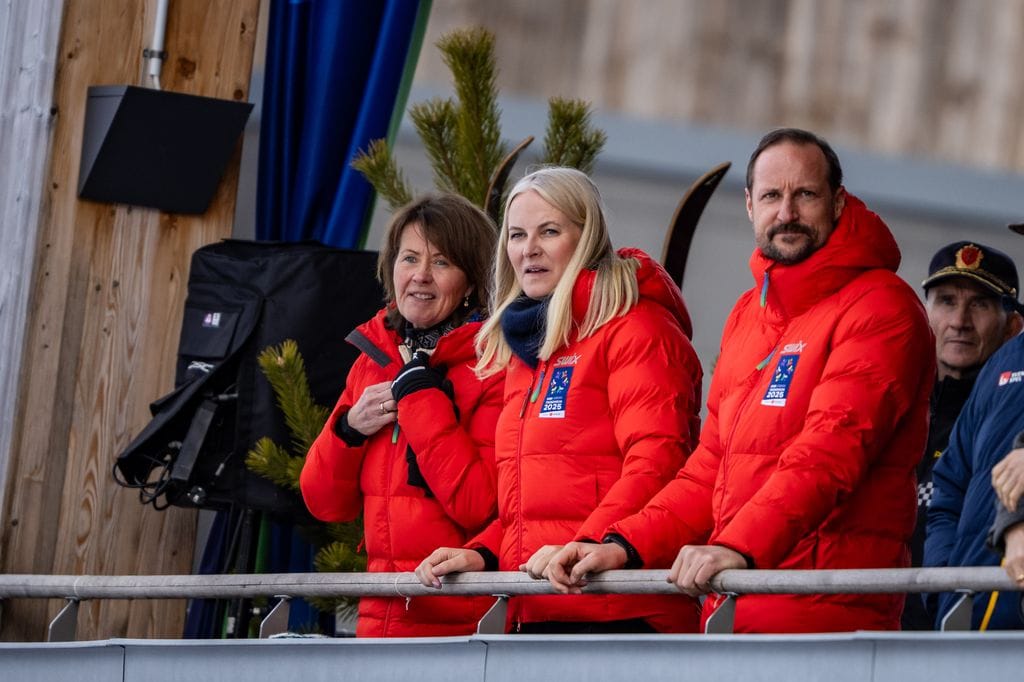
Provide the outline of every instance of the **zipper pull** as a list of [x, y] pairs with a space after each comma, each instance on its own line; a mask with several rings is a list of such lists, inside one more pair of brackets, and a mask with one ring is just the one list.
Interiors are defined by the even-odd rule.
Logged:
[[399, 425], [397, 420], [394, 425], [391, 437], [391, 443], [396, 444], [398, 440], [399, 430]]
[[530, 396], [530, 403], [534, 403], [538, 399], [542, 384], [545, 376], [546, 370], [546, 362], [545, 365], [541, 370], [537, 382], [531, 395]]
[[761, 361], [756, 365], [756, 370], [760, 371], [764, 369], [768, 364], [776, 353], [777, 347], [776, 347]]
[[532, 391], [529, 391], [525, 394], [519, 415], [520, 419], [524, 417], [528, 404], [535, 402], [537, 400], [545, 374], [546, 368], [546, 362], [540, 371], [537, 381]]

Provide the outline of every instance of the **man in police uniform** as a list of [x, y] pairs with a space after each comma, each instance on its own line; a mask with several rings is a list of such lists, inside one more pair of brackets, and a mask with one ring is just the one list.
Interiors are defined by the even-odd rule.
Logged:
[[[1013, 460], [1019, 460], [1024, 435], [1024, 336], [1017, 333], [991, 356], [977, 375], [974, 387], [952, 430], [947, 447], [933, 468], [933, 493], [929, 510], [924, 555], [924, 566], [996, 566], [1001, 558], [991, 547], [1006, 545], [1006, 570], [1019, 586], [1024, 586], [1024, 567], [1019, 524], [1005, 517], [1006, 507], [1015, 508], [1018, 494], [1013, 475]], [[972, 628], [980, 630], [1024, 629], [1021, 591], [976, 593], [973, 603]], [[952, 593], [928, 596], [928, 603], [935, 607], [937, 625], [947, 615], [961, 595]], [[1016, 299], [1003, 297], [1004, 305], [1016, 309], [1013, 329], [1021, 329], [1019, 315], [1024, 312]], [[986, 538], [998, 508], [1003, 510], [990, 538]]]
[[[996, 350], [1021, 330], [1022, 318], [1016, 311], [1019, 275], [1012, 260], [1003, 252], [977, 242], [959, 241], [940, 248], [931, 259], [928, 276], [923, 283], [929, 323], [936, 340], [937, 375], [930, 401], [930, 423], [927, 446], [917, 470], [918, 484], [918, 518], [911, 544], [912, 566], [922, 566], [928, 508], [932, 498], [932, 470], [938, 458], [946, 448], [953, 425], [970, 393], [981, 367]], [[909, 594], [901, 623], [906, 631], [932, 629], [935, 618], [927, 613], [920, 594]]]

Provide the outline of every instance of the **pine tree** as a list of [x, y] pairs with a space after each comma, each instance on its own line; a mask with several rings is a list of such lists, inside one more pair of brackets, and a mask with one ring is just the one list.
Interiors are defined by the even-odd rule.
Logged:
[[[288, 339], [279, 345], [266, 348], [258, 357], [258, 364], [272, 386], [277, 404], [285, 416], [285, 422], [292, 439], [290, 450], [265, 437], [260, 439], [246, 456], [246, 464], [249, 469], [284, 488], [298, 492], [300, 475], [307, 452], [327, 421], [330, 410], [315, 403], [310, 390], [303, 358], [295, 341]], [[326, 524], [314, 532], [314, 544], [320, 547], [314, 559], [314, 567], [321, 572], [361, 572], [366, 570], [366, 556], [359, 551], [363, 536], [362, 519], [339, 524]], [[353, 598], [334, 599], [309, 599], [310, 603], [324, 611], [342, 610], [351, 611], [358, 602]]]
[[[436, 44], [453, 76], [455, 99], [437, 98], [412, 106], [408, 112], [434, 171], [434, 184], [437, 189], [460, 194], [485, 210], [498, 224], [510, 172], [519, 155], [534, 139], [531, 135], [510, 153], [502, 141], [494, 54], [495, 36], [482, 27], [454, 31], [442, 37]], [[589, 174], [606, 141], [606, 134], [592, 125], [590, 106], [586, 101], [557, 98], [549, 99], [548, 125], [540, 161], [544, 164], [573, 166]], [[352, 166], [362, 173], [393, 210], [409, 202], [414, 194], [384, 140], [375, 140], [353, 160]]]

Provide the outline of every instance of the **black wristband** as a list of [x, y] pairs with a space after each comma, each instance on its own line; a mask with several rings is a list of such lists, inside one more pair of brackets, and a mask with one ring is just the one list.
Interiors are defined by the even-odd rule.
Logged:
[[499, 567], [499, 562], [497, 556], [484, 546], [475, 546], [477, 547], [468, 548], [480, 554], [484, 561], [484, 571], [497, 571]]
[[343, 442], [350, 447], [358, 447], [364, 444], [368, 437], [350, 426], [347, 420], [347, 412], [340, 415], [334, 422], [333, 431]]
[[616, 533], [609, 533], [604, 536], [602, 543], [607, 544], [615, 544], [621, 547], [625, 550], [628, 559], [623, 567], [625, 569], [636, 569], [643, 566], [643, 562], [637, 550], [622, 536]]

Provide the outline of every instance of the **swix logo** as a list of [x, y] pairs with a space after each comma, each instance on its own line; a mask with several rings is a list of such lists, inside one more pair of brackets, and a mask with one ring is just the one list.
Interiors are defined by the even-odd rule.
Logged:
[[573, 354], [571, 355], [567, 355], [561, 356], [557, 358], [554, 364], [557, 365], [576, 365], [582, 357], [578, 354]]
[[800, 353], [806, 348], [806, 343], [802, 341], [795, 343], [791, 343], [784, 346], [781, 353], [786, 354]]
[[193, 360], [188, 366], [186, 371], [199, 371], [207, 374], [210, 373], [214, 366], [212, 363], [203, 362], [201, 361]]
[[1015, 383], [1021, 383], [1024, 379], [1024, 370], [1020, 370], [1016, 371], [1009, 371], [1001, 373], [998, 380], [998, 386], [1002, 386]]

